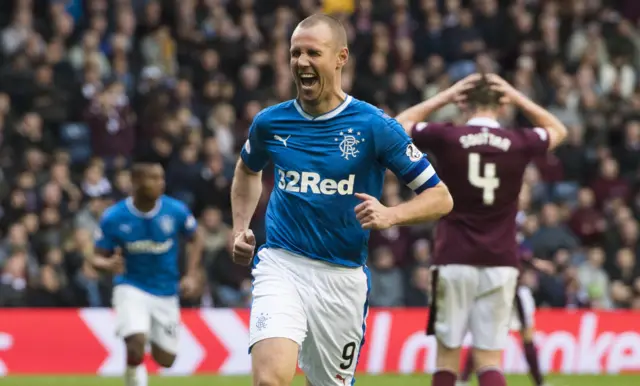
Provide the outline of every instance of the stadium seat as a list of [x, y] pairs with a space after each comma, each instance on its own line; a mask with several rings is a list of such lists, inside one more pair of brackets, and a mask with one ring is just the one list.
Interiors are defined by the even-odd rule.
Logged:
[[61, 142], [65, 145], [69, 145], [76, 144], [80, 142], [88, 144], [90, 139], [90, 135], [88, 127], [82, 123], [69, 123], [63, 125], [60, 132], [60, 138]]
[[72, 164], [77, 165], [85, 163], [91, 156], [90, 133], [89, 128], [84, 123], [70, 123], [62, 126], [60, 132], [60, 142], [68, 151], [71, 157]]

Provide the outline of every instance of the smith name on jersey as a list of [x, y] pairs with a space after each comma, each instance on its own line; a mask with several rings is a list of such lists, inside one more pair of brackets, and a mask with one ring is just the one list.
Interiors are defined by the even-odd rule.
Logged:
[[114, 284], [128, 284], [157, 296], [172, 296], [177, 294], [180, 274], [178, 263], [180, 236], [191, 237], [197, 228], [197, 222], [187, 207], [182, 202], [166, 196], [161, 196], [153, 210], [146, 213], [141, 212], [134, 207], [132, 198], [128, 198], [117, 203], [106, 210], [101, 220], [100, 227], [95, 236], [95, 247], [112, 254], [117, 248], [121, 249], [125, 262], [125, 274], [114, 277]]
[[371, 105], [348, 96], [344, 102], [331, 112], [315, 117], [308, 115], [294, 99], [263, 110], [255, 118], [249, 132], [249, 138], [242, 149], [241, 158], [248, 168], [256, 172], [265, 168], [270, 160], [275, 166], [275, 186], [272, 192], [266, 214], [267, 241], [264, 247], [280, 248], [308, 257], [347, 267], [360, 267], [366, 262], [369, 232], [363, 229], [355, 216], [354, 208], [360, 202], [353, 194], [365, 193], [378, 198], [381, 196], [385, 169], [390, 169], [417, 193], [434, 186], [440, 181], [433, 167], [411, 141], [397, 121]]

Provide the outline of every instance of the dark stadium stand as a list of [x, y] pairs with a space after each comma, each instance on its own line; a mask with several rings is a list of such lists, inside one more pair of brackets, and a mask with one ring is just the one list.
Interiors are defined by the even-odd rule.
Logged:
[[[323, 9], [314, 1], [272, 0], [88, 0], [58, 1], [0, 1], [0, 307], [97, 307], [110, 305], [110, 279], [97, 274], [87, 261], [92, 253], [92, 234], [105, 207], [130, 193], [128, 166], [136, 158], [160, 161], [166, 169], [168, 194], [187, 202], [198, 217], [206, 240], [204, 263], [208, 284], [201, 301], [186, 306], [247, 307], [250, 302], [250, 271], [230, 262], [230, 186], [234, 164], [253, 116], [262, 108], [295, 96], [289, 73], [288, 40], [297, 20]], [[342, 81], [349, 94], [382, 107], [391, 115], [429, 97], [472, 71], [498, 72], [561, 119], [570, 128], [569, 141], [552, 154], [537, 160], [527, 172], [519, 218], [522, 248], [534, 257], [521, 279], [533, 289], [539, 307], [640, 308], [640, 245], [638, 229], [640, 210], [640, 92], [638, 74], [640, 63], [640, 1], [569, 1], [562, 8], [553, 0], [349, 0], [327, 2], [326, 7], [339, 13], [350, 35], [351, 59]], [[373, 273], [372, 306], [425, 307], [428, 302], [431, 225], [410, 228], [394, 228], [372, 234], [370, 264]], [[263, 214], [274, 177], [267, 172], [264, 197], [252, 224], [259, 243], [264, 241]], [[390, 176], [384, 189], [383, 202], [393, 205], [410, 194]], [[453, 104], [436, 113], [434, 121], [460, 120], [460, 113]], [[524, 118], [513, 112], [508, 120], [523, 125]]]

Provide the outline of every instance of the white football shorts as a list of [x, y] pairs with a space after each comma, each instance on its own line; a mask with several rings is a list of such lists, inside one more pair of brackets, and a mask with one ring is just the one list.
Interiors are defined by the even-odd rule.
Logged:
[[536, 306], [531, 289], [522, 285], [518, 287], [510, 327], [512, 331], [519, 331], [525, 328], [533, 328], [535, 324], [535, 314]]
[[124, 338], [137, 334], [144, 334], [153, 343], [168, 353], [176, 354], [178, 346], [178, 332], [180, 324], [180, 309], [178, 296], [170, 296], [166, 297], [156, 296], [130, 285], [122, 284], [116, 286], [113, 291], [112, 304], [116, 314], [116, 332], [118, 336]]
[[429, 329], [443, 345], [449, 348], [458, 348], [462, 346], [466, 333], [471, 331], [474, 348], [486, 350], [501, 350], [506, 346], [509, 330], [509, 326], [514, 304], [514, 298], [519, 271], [512, 267], [480, 267], [464, 265], [439, 265], [434, 272], [434, 288], [435, 292], [431, 309]]
[[300, 256], [284, 250], [264, 248], [258, 252], [252, 273], [254, 277], [250, 324], [250, 349], [256, 343], [269, 338], [287, 338], [296, 342], [300, 347], [298, 362], [309, 381], [316, 386], [345, 386], [352, 382], [361, 346], [364, 342], [365, 322], [368, 307], [369, 277], [367, 268], [347, 268]]

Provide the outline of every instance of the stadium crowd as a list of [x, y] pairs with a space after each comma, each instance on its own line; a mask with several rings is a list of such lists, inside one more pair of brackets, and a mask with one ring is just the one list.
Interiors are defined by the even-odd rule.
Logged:
[[[288, 39], [297, 21], [315, 12], [334, 12], [348, 29], [352, 57], [342, 80], [346, 92], [394, 114], [433, 95], [472, 71], [495, 72], [506, 75], [518, 88], [548, 108], [570, 128], [568, 143], [531, 165], [525, 177], [518, 218], [523, 254], [535, 257], [524, 267], [522, 282], [532, 288], [539, 306], [562, 307], [640, 308], [640, 276], [638, 226], [640, 211], [640, 96], [638, 73], [640, 66], [640, 2], [592, 0], [518, 0], [325, 0], [324, 5], [314, 0], [18, 0], [0, 2], [0, 307], [97, 307], [110, 305], [111, 279], [98, 274], [88, 262], [93, 251], [93, 235], [103, 209], [131, 192], [131, 177], [127, 167], [134, 158], [161, 162], [166, 169], [167, 193], [188, 203], [198, 217], [206, 242], [203, 264], [207, 282], [201, 301], [189, 305], [247, 307], [250, 301], [251, 276], [248, 269], [232, 263], [230, 256], [230, 186], [234, 165], [253, 117], [262, 108], [295, 97], [289, 72]], [[372, 269], [371, 305], [423, 307], [428, 304], [430, 281], [430, 242], [434, 224], [409, 228], [395, 228], [371, 234], [369, 264]], [[264, 195], [252, 225], [260, 244], [265, 240], [263, 218], [274, 175], [266, 172]], [[411, 194], [389, 174], [383, 193], [383, 202], [393, 206]], [[430, 118], [437, 121], [461, 120], [460, 110], [452, 104]], [[513, 110], [504, 120], [505, 127], [528, 124]]]

